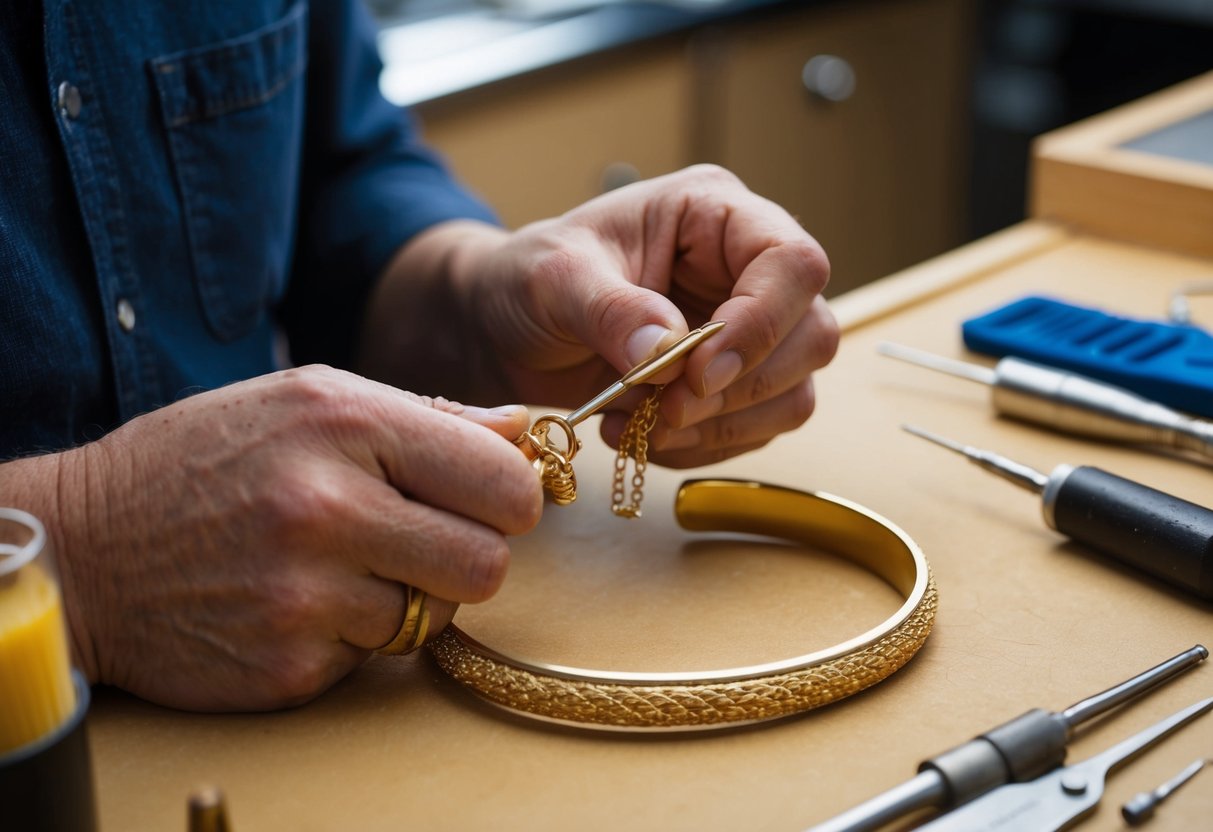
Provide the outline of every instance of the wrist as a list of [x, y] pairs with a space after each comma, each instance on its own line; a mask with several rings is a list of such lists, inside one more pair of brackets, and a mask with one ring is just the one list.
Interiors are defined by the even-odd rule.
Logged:
[[492, 373], [483, 371], [482, 364], [488, 351], [479, 310], [481, 287], [492, 266], [493, 256], [509, 235], [504, 230], [484, 223], [463, 220], [444, 223], [427, 230], [401, 248], [386, 269], [369, 301], [359, 354], [358, 369], [369, 376], [428, 395], [439, 395], [469, 403], [481, 403], [497, 391], [492, 386]]

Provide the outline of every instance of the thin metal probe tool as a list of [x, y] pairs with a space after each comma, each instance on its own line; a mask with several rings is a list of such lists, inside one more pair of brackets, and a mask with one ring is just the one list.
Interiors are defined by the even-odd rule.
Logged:
[[688, 333], [666, 349], [630, 370], [622, 377], [584, 404], [564, 417], [566, 422], [574, 427], [586, 418], [601, 409], [627, 391], [638, 385], [645, 383], [675, 363], [701, 343], [721, 331], [726, 325], [724, 321], [715, 321], [704, 325]]
[[910, 425], [902, 425], [904, 430], [966, 457], [970, 462], [1040, 496], [1043, 517], [1048, 527], [1201, 598], [1213, 600], [1213, 510], [1094, 467], [1059, 464], [1049, 475], [995, 453], [956, 442]]
[[1213, 421], [1187, 415], [1118, 387], [1079, 375], [1012, 357], [1004, 357], [992, 368], [948, 358], [898, 344], [883, 342], [876, 347], [880, 354], [989, 386], [991, 390], [991, 403], [997, 412], [1073, 434], [1126, 443], [1158, 446], [1193, 452], [1213, 459]]
[[870, 832], [910, 814], [932, 808], [945, 810], [971, 801], [1006, 784], [1029, 781], [1061, 766], [1065, 758], [1066, 744], [1080, 726], [1113, 709], [1134, 700], [1204, 661], [1210, 655], [1204, 646], [1197, 645], [1124, 682], [1082, 700], [1058, 713], [1036, 708], [961, 745], [921, 763], [917, 776], [811, 829], [807, 832]]
[[1206, 764], [1206, 759], [1198, 759], [1186, 767], [1178, 774], [1150, 792], [1139, 792], [1121, 807], [1122, 818], [1131, 826], [1139, 826], [1153, 817], [1158, 806], [1199, 772]]

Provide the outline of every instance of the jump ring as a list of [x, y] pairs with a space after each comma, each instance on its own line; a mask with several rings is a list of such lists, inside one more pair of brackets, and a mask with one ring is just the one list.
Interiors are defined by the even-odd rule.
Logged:
[[532, 432], [542, 430], [543, 435], [547, 434], [547, 425], [553, 424], [561, 428], [566, 438], [566, 450], [563, 455], [566, 462], [571, 462], [581, 446], [580, 440], [576, 436], [572, 425], [562, 416], [555, 414], [544, 414], [537, 418], [532, 426]]

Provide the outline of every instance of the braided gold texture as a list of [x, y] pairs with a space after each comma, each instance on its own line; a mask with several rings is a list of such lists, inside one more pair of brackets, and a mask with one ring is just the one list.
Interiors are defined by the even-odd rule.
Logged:
[[[928, 563], [911, 539], [883, 518], [840, 498], [741, 481], [715, 480], [684, 484], [680, 497], [680, 521], [688, 528], [700, 530], [727, 528], [752, 533], [776, 534], [803, 541], [810, 530], [820, 534], [824, 546], [862, 563], [901, 590], [906, 599], [899, 611], [876, 628], [843, 644], [782, 662], [698, 674], [599, 672], [516, 660], [489, 648], [452, 625], [429, 646], [440, 668], [482, 698], [511, 711], [543, 720], [605, 729], [670, 731], [726, 727], [788, 716], [840, 700], [886, 679], [914, 656], [930, 635], [938, 605], [938, 591]], [[766, 513], [752, 507], [769, 495], [776, 508]], [[689, 499], [694, 504], [682, 509], [683, 494], [697, 487], [705, 490]], [[721, 506], [735, 513], [719, 522], [709, 516]]]

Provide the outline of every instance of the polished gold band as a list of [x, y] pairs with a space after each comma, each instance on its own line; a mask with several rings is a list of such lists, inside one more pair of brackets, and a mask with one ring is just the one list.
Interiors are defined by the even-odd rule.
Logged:
[[543, 720], [602, 729], [644, 731], [694, 730], [732, 726], [788, 716], [841, 699], [883, 680], [910, 660], [929, 636], [937, 606], [937, 592], [928, 563], [917, 545], [898, 527], [864, 507], [841, 498], [748, 481], [695, 479], [681, 486], [674, 511], [681, 525], [688, 530], [741, 532], [783, 538], [836, 553], [877, 574], [906, 598], [899, 610], [877, 626], [838, 645], [781, 661], [716, 671], [663, 673], [599, 671], [519, 660], [481, 644], [452, 624], [430, 646], [439, 666], [485, 700], [512, 711]]
[[374, 652], [383, 655], [401, 655], [415, 651], [423, 645], [428, 634], [429, 612], [426, 604], [428, 593], [405, 584], [405, 614], [399, 631], [389, 643]]

